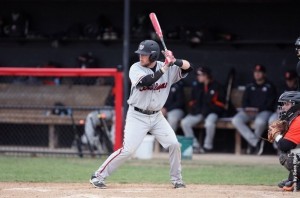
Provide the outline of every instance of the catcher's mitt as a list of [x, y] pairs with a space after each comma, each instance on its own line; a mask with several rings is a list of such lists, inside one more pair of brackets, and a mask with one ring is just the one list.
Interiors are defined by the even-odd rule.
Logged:
[[268, 130], [268, 141], [272, 143], [275, 141], [276, 136], [280, 134], [284, 136], [288, 129], [289, 125], [289, 123], [287, 121], [283, 120], [277, 120], [273, 122], [269, 125]]

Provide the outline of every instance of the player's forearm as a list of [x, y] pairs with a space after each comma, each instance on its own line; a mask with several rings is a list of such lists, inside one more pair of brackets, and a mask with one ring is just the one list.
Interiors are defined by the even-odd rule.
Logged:
[[138, 83], [137, 85], [140, 86], [150, 86], [156, 82], [164, 73], [164, 70], [163, 69], [159, 69], [159, 70], [155, 72], [152, 74], [147, 75], [142, 78]]
[[191, 66], [191, 65], [187, 60], [181, 59], [175, 59], [177, 60], [173, 63], [182, 69], [185, 70], [189, 69]]
[[183, 64], [181, 67], [181, 69], [186, 70], [190, 68], [191, 68], [191, 64], [187, 61], [186, 60], [182, 60]]
[[294, 143], [284, 138], [277, 136], [275, 142], [276, 140], [277, 145], [279, 149], [280, 150], [284, 152], [286, 152], [290, 151], [290, 150], [295, 148], [297, 145]]

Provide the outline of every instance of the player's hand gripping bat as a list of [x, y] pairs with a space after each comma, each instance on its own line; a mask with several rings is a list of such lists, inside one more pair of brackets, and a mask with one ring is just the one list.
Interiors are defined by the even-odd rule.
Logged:
[[165, 51], [167, 51], [167, 47], [166, 46], [163, 38], [163, 34], [158, 20], [155, 13], [150, 13], [150, 15], [149, 16], [151, 21], [156, 33], [160, 40], [162, 44]]

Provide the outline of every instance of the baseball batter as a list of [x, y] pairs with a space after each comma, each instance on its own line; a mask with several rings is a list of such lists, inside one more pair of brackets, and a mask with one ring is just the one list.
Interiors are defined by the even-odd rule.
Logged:
[[188, 61], [180, 59], [175, 59], [171, 51], [163, 51], [165, 58], [165, 62], [158, 61], [160, 50], [158, 43], [152, 40], [145, 40], [140, 43], [138, 50], [134, 52], [139, 54], [139, 62], [134, 63], [131, 67], [129, 73], [129, 77], [132, 83], [130, 96], [128, 100], [129, 105], [124, 132], [123, 147], [111, 154], [107, 159], [91, 177], [90, 182], [95, 188], [106, 188], [104, 180], [109, 176], [133, 154], [139, 146], [148, 132], [155, 136], [155, 137], [162, 146], [169, 149], [170, 175], [171, 181], [175, 188], [185, 188], [181, 173], [181, 157], [180, 146], [176, 137], [175, 133], [163, 115], [161, 110], [167, 99], [171, 85], [187, 75], [193, 69]]

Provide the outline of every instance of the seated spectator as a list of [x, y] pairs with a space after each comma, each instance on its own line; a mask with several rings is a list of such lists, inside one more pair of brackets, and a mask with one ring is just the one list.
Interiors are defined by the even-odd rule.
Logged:
[[[236, 128], [245, 140], [248, 142], [249, 146], [247, 150], [247, 154], [254, 154], [261, 155], [263, 151], [264, 141], [260, 141], [262, 135], [267, 128], [268, 120], [271, 115], [275, 105], [276, 101], [276, 89], [274, 85], [266, 78], [266, 70], [264, 66], [260, 65], [255, 65], [253, 72], [254, 81], [246, 86], [246, 88], [243, 94], [242, 105], [242, 109], [232, 118], [232, 123]], [[254, 133], [251, 129], [247, 124], [254, 119]]]
[[170, 92], [166, 102], [164, 106], [161, 111], [162, 111], [163, 114], [167, 119], [170, 125], [175, 132], [177, 131], [179, 121], [183, 118], [185, 113], [184, 112], [184, 95], [183, 86], [181, 81], [179, 81], [171, 86]]
[[[190, 112], [181, 121], [181, 125], [183, 132], [186, 137], [193, 137], [194, 139], [193, 144], [194, 152], [205, 152], [213, 150], [213, 142], [215, 134], [215, 124], [218, 118], [224, 111], [224, 96], [225, 94], [224, 89], [221, 84], [214, 80], [211, 71], [208, 67], [201, 67], [197, 69], [197, 84], [193, 87], [192, 92], [192, 97], [189, 103]], [[192, 127], [199, 123], [199, 122], [204, 120], [206, 133], [203, 148], [194, 135], [194, 132]]]
[[86, 118], [85, 123], [85, 128], [84, 133], [81, 138], [81, 140], [83, 144], [87, 144], [89, 143], [92, 148], [96, 148], [99, 149], [99, 144], [100, 144], [99, 140], [99, 136], [100, 134], [96, 132], [96, 127], [100, 125], [101, 124], [100, 119], [101, 115], [102, 116], [106, 119], [105, 120], [111, 123], [110, 138], [113, 144], [114, 144], [115, 136], [115, 122], [114, 99], [115, 93], [114, 95], [114, 91], [113, 87], [110, 93], [106, 99], [104, 108], [100, 110], [96, 110], [89, 113]]

